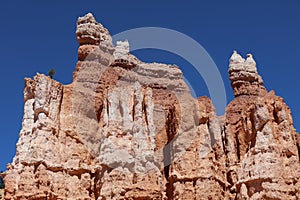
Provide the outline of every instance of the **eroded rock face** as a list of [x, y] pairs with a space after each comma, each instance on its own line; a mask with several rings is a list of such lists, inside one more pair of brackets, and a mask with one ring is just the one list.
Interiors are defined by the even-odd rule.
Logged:
[[77, 25], [76, 33], [77, 39], [80, 45], [84, 45], [89, 44], [94, 45], [98, 45], [102, 42], [106, 42], [111, 43], [112, 39], [107, 29], [105, 28], [99, 23], [95, 20], [94, 16], [90, 13], [86, 15], [78, 18]]
[[[274, 91], [267, 93], [262, 84], [262, 79], [257, 73], [252, 56], [248, 57], [245, 62], [236, 52], [231, 58], [231, 60], [229, 72], [236, 98], [227, 106], [226, 111], [225, 136], [225, 147], [227, 154], [227, 174], [230, 185], [230, 190], [235, 191], [237, 199], [299, 199], [299, 192], [299, 157], [296, 139], [296, 134], [289, 109], [281, 98], [275, 95]], [[239, 80], [231, 77], [234, 70], [243, 69], [247, 72], [239, 71], [242, 80], [239, 87], [234, 87]], [[251, 59], [251, 63], [252, 69], [249, 65]]]
[[256, 63], [251, 54], [247, 54], [247, 58], [245, 59], [240, 56], [235, 50], [234, 52], [230, 59], [230, 63], [228, 72], [229, 74], [229, 79], [230, 79], [233, 90], [236, 97], [242, 95], [265, 95], [267, 91], [266, 90], [263, 85], [263, 81], [261, 77], [257, 72]]
[[38, 74], [33, 79], [25, 79], [23, 124], [17, 147], [17, 154], [5, 173], [5, 199], [167, 199], [299, 199], [299, 160], [296, 136], [289, 109], [280, 97], [271, 92], [267, 92], [257, 71], [255, 62], [251, 55], [245, 60], [235, 52], [230, 60], [229, 75], [236, 98], [228, 105], [225, 116], [217, 116], [210, 99], [206, 97], [193, 98], [183, 79], [181, 71], [176, 66], [154, 63], [143, 63], [131, 54], [128, 41], [119, 41], [116, 47], [112, 46], [111, 37], [106, 29], [90, 14], [78, 19], [76, 33], [79, 44], [77, 65], [73, 75], [73, 82], [69, 85], [63, 85], [44, 75]]

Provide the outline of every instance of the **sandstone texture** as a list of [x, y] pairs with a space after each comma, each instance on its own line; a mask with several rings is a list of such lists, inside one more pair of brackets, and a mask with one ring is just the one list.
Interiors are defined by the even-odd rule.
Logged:
[[0, 200], [2, 200], [4, 197], [4, 189], [0, 189]]
[[7, 165], [7, 170], [4, 175], [6, 200], [69, 199], [122, 200], [163, 199], [167, 200], [176, 199], [181, 200], [204, 199], [300, 199], [299, 183], [299, 154], [300, 140], [295, 131], [290, 111], [282, 99], [264, 88], [262, 77], [258, 74], [255, 61], [250, 53], [245, 60], [235, 51], [231, 57], [228, 71], [235, 97], [233, 101], [228, 105], [224, 116], [217, 116], [213, 105], [208, 97], [193, 98], [183, 78], [181, 70], [177, 66], [154, 63], [144, 63], [130, 53], [130, 45], [128, 41], [118, 41], [114, 47], [109, 31], [94, 19], [92, 13], [78, 19], [76, 34], [79, 43], [78, 60], [71, 85], [63, 85], [42, 74], [38, 74], [32, 79], [25, 79], [24, 100], [24, 116], [17, 146], [17, 152], [12, 163]]

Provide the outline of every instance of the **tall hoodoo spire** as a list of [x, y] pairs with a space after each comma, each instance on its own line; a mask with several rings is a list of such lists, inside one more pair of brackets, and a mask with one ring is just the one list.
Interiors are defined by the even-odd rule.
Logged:
[[231, 83], [234, 93], [235, 97], [242, 95], [263, 95], [267, 92], [263, 84], [263, 81], [261, 77], [257, 72], [256, 63], [251, 54], [247, 54], [247, 58], [245, 59], [235, 51], [234, 51], [230, 59], [230, 63], [228, 72]]
[[76, 33], [77, 39], [80, 45], [88, 44], [95, 45], [99, 45], [101, 41], [102, 42], [106, 41], [110, 43], [112, 43], [112, 39], [110, 35], [108, 30], [101, 24], [96, 21], [94, 17], [91, 13], [89, 13], [82, 17], [79, 17], [77, 21], [77, 26]]

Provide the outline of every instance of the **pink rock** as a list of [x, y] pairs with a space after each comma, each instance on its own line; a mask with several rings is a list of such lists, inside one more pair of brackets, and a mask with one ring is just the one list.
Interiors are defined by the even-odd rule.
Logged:
[[213, 105], [208, 97], [193, 98], [190, 94], [188, 87], [183, 79], [181, 70], [176, 66], [154, 63], [143, 63], [130, 53], [128, 41], [118, 42], [117, 47], [113, 47], [109, 33], [90, 13], [78, 19], [76, 35], [80, 46], [78, 50], [78, 60], [71, 85], [63, 85], [44, 75], [38, 74], [32, 79], [25, 79], [24, 100], [24, 115], [15, 157], [4, 174], [6, 199], [157, 199], [299, 199], [299, 138], [295, 131], [290, 111], [283, 99], [266, 90], [256, 68], [256, 64], [250, 54], [246, 60], [235, 52], [230, 59], [229, 74], [235, 98], [227, 107], [225, 116], [217, 116]]

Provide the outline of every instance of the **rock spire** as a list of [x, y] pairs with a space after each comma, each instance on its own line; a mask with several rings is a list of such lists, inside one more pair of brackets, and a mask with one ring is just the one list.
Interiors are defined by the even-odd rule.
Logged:
[[236, 51], [234, 51], [230, 59], [230, 63], [228, 73], [229, 71], [229, 79], [230, 79], [233, 90], [236, 97], [242, 95], [262, 95], [266, 94], [266, 90], [264, 86], [263, 85], [263, 81], [261, 77], [258, 73], [257, 70], [256, 63], [251, 54], [247, 54], [247, 58], [245, 59], [240, 56]]
[[228, 71], [235, 97], [228, 105], [224, 116], [217, 116], [213, 105], [208, 97], [193, 98], [183, 78], [181, 70], [176, 66], [156, 63], [144, 63], [130, 53], [128, 41], [119, 41], [115, 47], [107, 29], [95, 20], [92, 13], [78, 19], [76, 34], [79, 43], [78, 60], [71, 85], [64, 85], [42, 74], [38, 74], [32, 79], [26, 77], [24, 92], [24, 115], [15, 156], [12, 163], [7, 165], [7, 171], [3, 174], [5, 183], [5, 200], [66, 199], [124, 200], [143, 199], [163, 200], [218, 199], [238, 200], [251, 199], [300, 199], [299, 138], [295, 131], [290, 111], [283, 99], [266, 90], [256, 68], [256, 63], [250, 53], [245, 60], [235, 51], [231, 57]]

